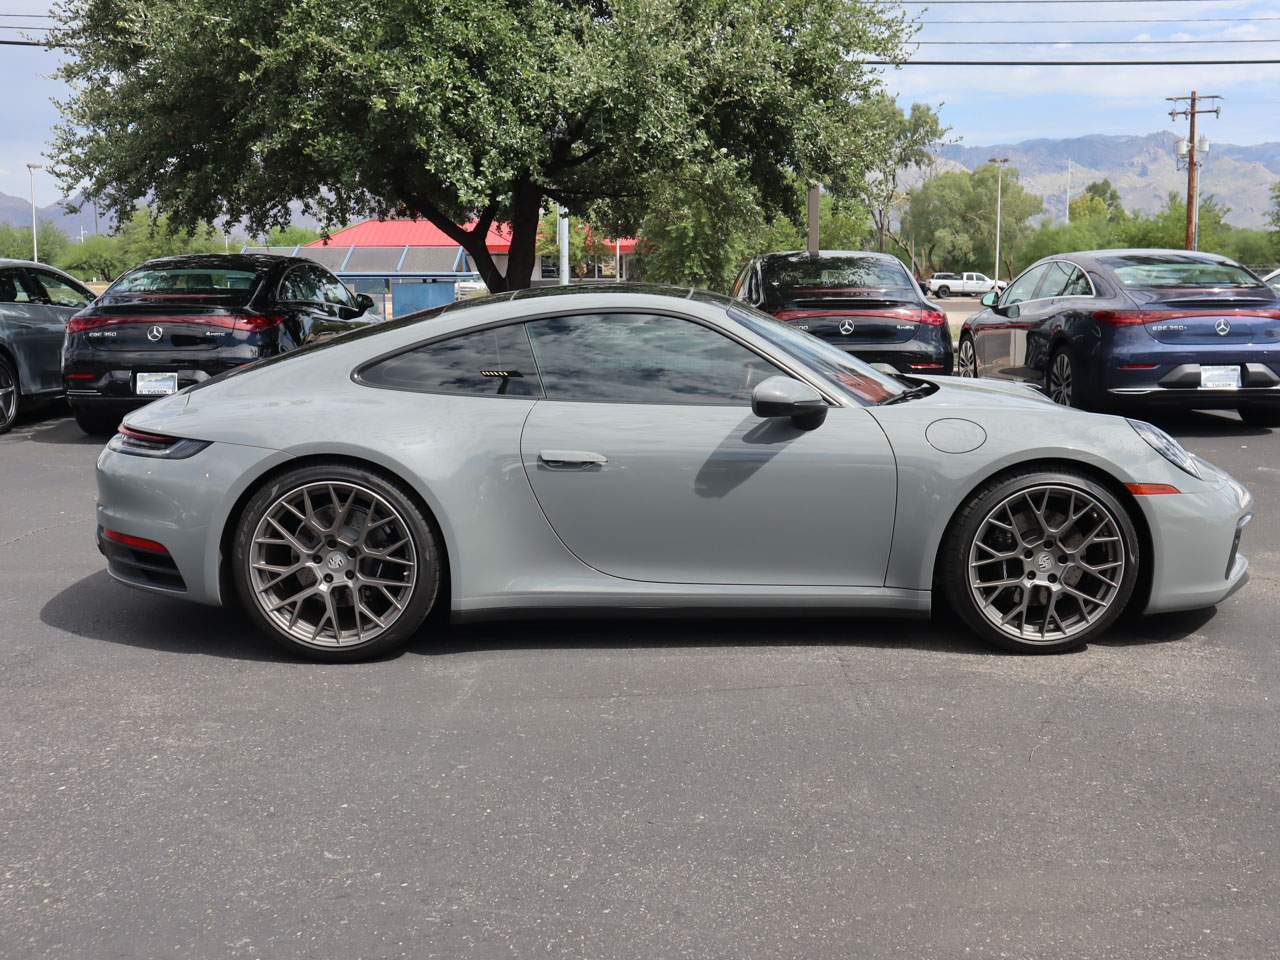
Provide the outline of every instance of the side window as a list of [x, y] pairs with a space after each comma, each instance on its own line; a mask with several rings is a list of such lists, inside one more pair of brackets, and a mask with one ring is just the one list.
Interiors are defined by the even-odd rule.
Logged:
[[93, 298], [92, 294], [77, 285], [73, 285], [63, 278], [48, 271], [32, 270], [30, 273], [43, 290], [43, 294], [53, 305], [65, 307], [81, 308], [87, 305]]
[[354, 302], [350, 293], [342, 282], [332, 274], [320, 268], [314, 268], [319, 275], [325, 302], [339, 306], [352, 307]]
[[301, 265], [291, 269], [282, 280], [279, 291], [279, 300], [287, 302], [324, 303], [323, 289], [319, 272], [308, 265]]
[[1071, 266], [1061, 261], [1053, 261], [1045, 265], [1043, 281], [1034, 295], [1037, 299], [1051, 298], [1061, 296], [1070, 277]]
[[1071, 265], [1070, 275], [1060, 296], [1083, 297], [1094, 296], [1094, 291], [1088, 277], [1078, 266]]
[[361, 371], [358, 379], [370, 385], [433, 393], [498, 396], [539, 397], [542, 393], [528, 337], [522, 325], [515, 324], [473, 332], [427, 344], [393, 356]]
[[780, 372], [775, 366], [719, 332], [688, 320], [658, 315], [619, 313], [548, 318], [529, 322], [527, 326], [547, 398], [555, 400], [665, 404], [693, 404], [750, 405], [752, 391], [759, 382]]
[[1046, 265], [1040, 265], [1027, 270], [1010, 284], [999, 304], [1004, 307], [1023, 302], [1032, 298], [1046, 270]]
[[747, 284], [747, 279], [750, 275], [753, 262], [749, 260], [745, 265], [735, 279], [730, 291], [730, 295], [737, 298], [746, 298], [747, 294], [745, 288]]
[[42, 294], [36, 290], [29, 279], [19, 270], [5, 270], [0, 272], [0, 303], [30, 303], [40, 298]]

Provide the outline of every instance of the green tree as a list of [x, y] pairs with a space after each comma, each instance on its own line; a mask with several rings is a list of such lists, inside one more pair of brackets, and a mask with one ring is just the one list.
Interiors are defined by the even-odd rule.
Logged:
[[1094, 194], [1086, 192], [1071, 199], [1069, 203], [1069, 218], [1072, 222], [1091, 219], [1104, 218], [1108, 217], [1109, 210], [1104, 200]]
[[877, 159], [865, 178], [861, 196], [875, 223], [878, 249], [884, 252], [889, 235], [892, 213], [906, 198], [899, 187], [900, 176], [907, 171], [925, 166], [932, 161], [931, 149], [945, 137], [949, 129], [943, 126], [937, 113], [927, 104], [913, 103], [909, 114], [904, 112], [890, 95], [883, 94], [869, 99], [864, 109], [867, 120], [868, 135], [879, 139], [879, 147], [875, 155]]
[[271, 246], [300, 246], [319, 239], [324, 235], [323, 231], [306, 227], [291, 225], [272, 228], [265, 236], [263, 240], [264, 245]]
[[[30, 260], [32, 256], [31, 228], [27, 226], [13, 226], [5, 224], [0, 226], [0, 257], [12, 259]], [[70, 241], [66, 234], [50, 220], [39, 220], [37, 227], [38, 251], [40, 260], [45, 263], [56, 263], [67, 247]]]
[[1276, 255], [1280, 257], [1280, 180], [1276, 180], [1270, 187], [1271, 206], [1267, 214], [1267, 222], [1273, 231], [1272, 238]]
[[[709, 189], [744, 185], [765, 213], [793, 212], [793, 177], [832, 184], [859, 179], [876, 149], [859, 131], [859, 105], [882, 84], [867, 59], [900, 57], [908, 18], [894, 5], [864, 0], [462, 0], [428, 4], [399, 0], [241, 0], [230, 17], [225, 0], [62, 0], [51, 41], [76, 50], [58, 71], [71, 90], [50, 152], [67, 194], [79, 189], [125, 219], [143, 198], [188, 232], [205, 222], [243, 222], [254, 235], [290, 221], [292, 200], [330, 226], [364, 215], [424, 216], [465, 248], [492, 290], [527, 287], [535, 257], [539, 213], [549, 198], [613, 233], [630, 233], [673, 179], [701, 178]], [[494, 220], [511, 223], [512, 240], [506, 275], [498, 270], [484, 243]]]
[[1092, 182], [1084, 188], [1084, 195], [1095, 198], [1100, 201], [1109, 216], [1123, 218], [1124, 212], [1119, 192], [1112, 184], [1108, 178]]
[[104, 234], [86, 235], [81, 242], [71, 244], [57, 264], [61, 268], [86, 281], [101, 280], [112, 280], [133, 264], [127, 261], [118, 238]]

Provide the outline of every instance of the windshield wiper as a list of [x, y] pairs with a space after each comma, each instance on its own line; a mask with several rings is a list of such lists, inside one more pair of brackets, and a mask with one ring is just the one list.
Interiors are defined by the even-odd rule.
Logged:
[[932, 393], [934, 389], [934, 386], [926, 383], [906, 389], [901, 393], [891, 397], [881, 402], [881, 405], [888, 405], [896, 403], [904, 402]]

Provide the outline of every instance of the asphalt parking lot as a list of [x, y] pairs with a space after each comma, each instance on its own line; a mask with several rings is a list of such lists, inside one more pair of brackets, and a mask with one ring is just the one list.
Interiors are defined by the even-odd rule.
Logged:
[[1258, 958], [1274, 956], [1280, 935], [1280, 605], [1280, 435], [1244, 427], [1232, 414], [1195, 414], [1160, 423], [1251, 487], [1258, 511], [1245, 540], [1253, 582], [1216, 610], [1124, 623], [1107, 641], [1070, 655], [1031, 658], [994, 652], [945, 624], [857, 620], [495, 623], [424, 636], [403, 656], [365, 665], [323, 666], [284, 660], [237, 615], [139, 594], [111, 582], [92, 543], [95, 443], [65, 416], [28, 417], [0, 441], [0, 703], [0, 957], [615, 958]]

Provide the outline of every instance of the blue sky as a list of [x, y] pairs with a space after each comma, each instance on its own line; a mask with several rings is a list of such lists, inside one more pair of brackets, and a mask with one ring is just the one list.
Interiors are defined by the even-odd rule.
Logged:
[[[1071, 137], [1092, 133], [1135, 134], [1184, 129], [1168, 120], [1166, 97], [1196, 89], [1225, 96], [1221, 120], [1206, 119], [1203, 129], [1217, 142], [1244, 144], [1280, 140], [1280, 65], [1269, 66], [1112, 68], [1052, 67], [909, 67], [885, 73], [886, 84], [905, 106], [916, 100], [942, 106], [942, 118], [965, 144], [981, 145], [1040, 137]], [[920, 40], [1044, 40], [1039, 46], [921, 46], [915, 56], [922, 59], [1280, 59], [1280, 42], [1197, 45], [1072, 46], [1071, 40], [1242, 39], [1280, 38], [1280, 0], [1151, 0], [1147, 2], [1099, 2], [992, 4], [960, 3], [909, 4], [925, 23]], [[25, 198], [29, 187], [25, 163], [42, 157], [57, 113], [50, 100], [63, 94], [62, 86], [48, 77], [56, 66], [56, 56], [38, 48], [0, 47], [0, 191]], [[7, 14], [46, 14], [48, 7], [37, 0], [0, 0], [0, 12]], [[38, 201], [49, 202], [57, 192], [51, 177], [41, 172], [37, 180]], [[1177, 17], [1183, 22], [1107, 24], [1085, 21]], [[1276, 17], [1272, 21], [1208, 22], [1213, 17]], [[940, 20], [964, 20], [963, 24], [942, 24]], [[13, 30], [0, 30], [3, 36], [18, 36]]]

